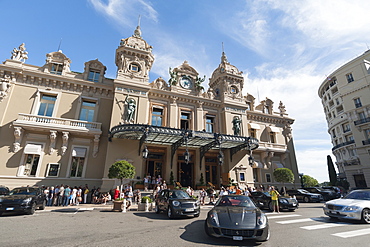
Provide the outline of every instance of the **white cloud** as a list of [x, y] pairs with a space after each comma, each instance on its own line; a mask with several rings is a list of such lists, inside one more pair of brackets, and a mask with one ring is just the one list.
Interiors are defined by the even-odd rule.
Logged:
[[100, 12], [104, 15], [109, 19], [115, 22], [118, 22], [119, 25], [125, 27], [131, 27], [137, 25], [138, 17], [139, 15], [143, 15], [147, 18], [155, 22], [159, 21], [158, 20], [158, 14], [156, 10], [147, 2], [143, 0], [136, 1], [122, 0], [108, 0], [106, 4], [105, 1], [101, 0], [88, 0], [96, 10]]

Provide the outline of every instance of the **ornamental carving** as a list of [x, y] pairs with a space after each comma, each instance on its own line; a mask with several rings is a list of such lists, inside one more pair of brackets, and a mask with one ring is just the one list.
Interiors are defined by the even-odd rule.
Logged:
[[23, 42], [18, 48], [17, 50], [15, 47], [11, 53], [12, 54], [11, 58], [12, 60], [21, 61], [25, 62], [28, 58], [28, 52], [26, 50], [25, 45]]
[[10, 91], [11, 85], [10, 80], [10, 76], [6, 75], [5, 74], [4, 78], [0, 78], [0, 102], [5, 98], [6, 98], [8, 94]]

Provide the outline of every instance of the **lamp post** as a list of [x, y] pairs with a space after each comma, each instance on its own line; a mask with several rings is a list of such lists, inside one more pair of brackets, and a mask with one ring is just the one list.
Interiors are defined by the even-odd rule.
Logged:
[[301, 187], [304, 188], [303, 178], [304, 174], [303, 173], [299, 173], [300, 181], [301, 183]]
[[223, 136], [218, 136], [217, 141], [218, 139], [219, 149], [219, 153], [217, 157], [218, 157], [218, 162], [220, 166], [222, 166], [224, 161], [224, 155], [221, 149], [222, 137]]
[[149, 153], [149, 149], [148, 151], [146, 144], [144, 148], [142, 151], [142, 157], [145, 159], [147, 159]]

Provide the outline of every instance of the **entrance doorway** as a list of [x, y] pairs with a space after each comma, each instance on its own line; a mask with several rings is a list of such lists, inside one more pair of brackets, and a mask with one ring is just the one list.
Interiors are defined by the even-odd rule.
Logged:
[[192, 188], [194, 185], [194, 165], [193, 160], [195, 160], [195, 158], [194, 154], [190, 152], [190, 159], [188, 163], [185, 162], [185, 158], [182, 152], [181, 151], [181, 155], [178, 155], [178, 180], [183, 187], [191, 186]]
[[215, 157], [205, 157], [205, 178], [207, 185], [209, 182], [216, 186], [217, 184], [218, 186], [218, 178], [220, 177], [218, 174], [218, 169], [217, 158]]
[[146, 161], [146, 172], [144, 175], [145, 177], [148, 173], [152, 178], [158, 178], [158, 176], [161, 176], [163, 179], [164, 171], [164, 166], [165, 152], [157, 152], [160, 150], [153, 150], [149, 149], [149, 152], [148, 157]]

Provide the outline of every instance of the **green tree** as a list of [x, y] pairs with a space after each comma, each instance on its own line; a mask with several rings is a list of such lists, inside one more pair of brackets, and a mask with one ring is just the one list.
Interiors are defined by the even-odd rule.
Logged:
[[318, 185], [318, 181], [314, 178], [308, 175], [303, 175], [303, 177], [302, 178], [304, 187], [314, 187]]
[[108, 177], [111, 179], [114, 178], [120, 179], [121, 191], [122, 191], [123, 178], [124, 179], [130, 179], [134, 178], [135, 174], [135, 167], [131, 164], [128, 162], [124, 160], [122, 160], [114, 163], [109, 169]]
[[327, 160], [328, 170], [329, 174], [330, 184], [333, 186], [337, 184], [337, 175], [332, 159], [330, 155], [327, 155]]
[[275, 181], [283, 183], [284, 195], [286, 194], [284, 183], [293, 183], [294, 181], [294, 175], [292, 171], [290, 169], [286, 168], [277, 168], [273, 173], [273, 175], [275, 179]]

